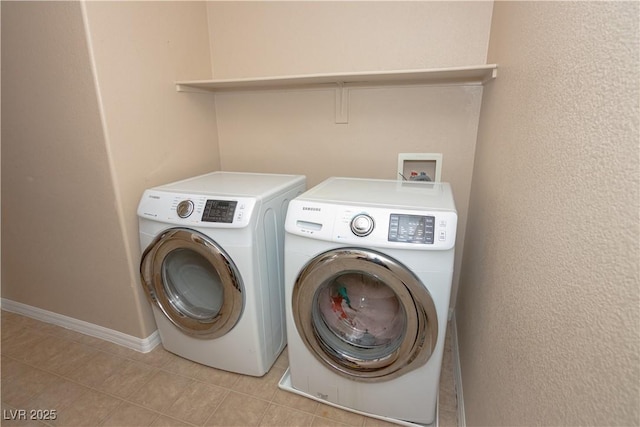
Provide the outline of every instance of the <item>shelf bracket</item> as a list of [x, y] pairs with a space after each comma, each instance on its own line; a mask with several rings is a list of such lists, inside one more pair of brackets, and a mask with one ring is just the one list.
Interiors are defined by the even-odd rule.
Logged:
[[190, 86], [189, 85], [179, 84], [180, 83], [176, 84], [176, 91], [178, 92], [199, 93], [206, 94], [210, 94], [213, 93], [209, 90], [199, 88]]
[[337, 86], [335, 90], [335, 124], [348, 124], [349, 114], [349, 89], [345, 86], [343, 82], [337, 82]]

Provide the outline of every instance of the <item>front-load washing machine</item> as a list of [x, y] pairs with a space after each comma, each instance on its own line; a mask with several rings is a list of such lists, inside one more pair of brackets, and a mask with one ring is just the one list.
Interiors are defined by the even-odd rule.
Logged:
[[428, 425], [436, 423], [437, 399], [453, 273], [457, 215], [450, 185], [443, 183], [336, 178], [325, 181], [290, 202], [285, 224], [285, 283], [289, 368], [279, 383], [281, 388], [339, 407], [396, 423]]
[[284, 220], [290, 200], [305, 191], [305, 176], [227, 172], [214, 172], [146, 190], [138, 206], [140, 241], [143, 252], [140, 267], [142, 285], [151, 304], [162, 343], [167, 350], [185, 358], [216, 368], [248, 375], [261, 376], [268, 371], [286, 344], [283, 275]]

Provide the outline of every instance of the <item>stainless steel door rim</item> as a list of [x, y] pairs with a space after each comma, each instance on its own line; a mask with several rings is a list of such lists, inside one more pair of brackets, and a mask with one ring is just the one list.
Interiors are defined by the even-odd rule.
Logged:
[[[341, 248], [325, 252], [313, 258], [300, 272], [294, 285], [291, 304], [296, 328], [307, 348], [320, 362], [338, 374], [354, 380], [372, 382], [389, 380], [424, 365], [429, 359], [437, 342], [438, 328], [437, 314], [433, 300], [427, 289], [407, 267], [382, 253], [360, 248]], [[341, 336], [342, 332], [324, 318], [319, 307], [324, 301], [330, 287], [335, 290], [334, 284], [344, 276], [358, 274], [378, 289], [382, 283], [393, 296], [393, 304], [397, 304], [397, 314], [403, 317], [403, 328], [395, 338], [391, 337], [386, 350], [383, 345], [378, 349], [369, 344], [376, 337], [366, 336], [367, 330], [361, 331], [357, 338]], [[339, 286], [337, 290], [346, 294], [331, 302], [333, 310], [341, 311], [340, 305], [349, 304], [348, 296]], [[353, 314], [353, 320], [343, 310], [340, 315], [348, 322], [355, 320], [357, 309], [345, 309]]]
[[[141, 281], [146, 294], [151, 303], [158, 307], [171, 322], [183, 332], [191, 336], [206, 339], [212, 339], [224, 335], [234, 327], [242, 314], [244, 302], [244, 287], [238, 270], [226, 252], [210, 238], [194, 230], [183, 228], [174, 228], [166, 231], [156, 237], [143, 254], [140, 266]], [[190, 279], [197, 282], [200, 294], [191, 292], [188, 287], [196, 283], [188, 283]], [[175, 272], [181, 265], [185, 272]], [[188, 270], [195, 270], [195, 278]], [[209, 305], [201, 304], [201, 300], [205, 300]]]

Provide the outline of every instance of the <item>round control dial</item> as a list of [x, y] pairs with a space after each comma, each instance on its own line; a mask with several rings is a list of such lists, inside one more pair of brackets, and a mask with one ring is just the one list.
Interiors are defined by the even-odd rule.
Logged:
[[177, 209], [177, 213], [180, 218], [185, 218], [189, 217], [192, 213], [194, 209], [194, 203], [190, 200], [183, 200], [178, 204]]
[[359, 214], [352, 218], [350, 226], [352, 231], [356, 236], [363, 237], [369, 235], [373, 231], [374, 227], [374, 221], [369, 215], [365, 214]]

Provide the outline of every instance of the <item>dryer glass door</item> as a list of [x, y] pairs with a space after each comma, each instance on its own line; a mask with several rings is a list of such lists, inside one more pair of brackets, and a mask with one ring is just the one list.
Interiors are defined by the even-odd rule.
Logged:
[[411, 271], [398, 262], [378, 252], [357, 248], [344, 248], [326, 252], [316, 257], [303, 268], [294, 286], [292, 308], [296, 326], [306, 346], [318, 360], [336, 372], [349, 378], [364, 381], [383, 381], [400, 375], [424, 364], [429, 359], [437, 340], [438, 323], [434, 303], [427, 289]]
[[193, 230], [176, 228], [167, 231], [157, 237], [146, 250], [141, 260], [141, 275], [143, 286], [150, 301], [158, 307], [172, 323], [185, 333], [199, 338], [215, 338], [223, 335], [233, 328], [239, 319], [243, 309], [243, 285], [238, 271], [230, 257], [212, 240], [206, 236]]

